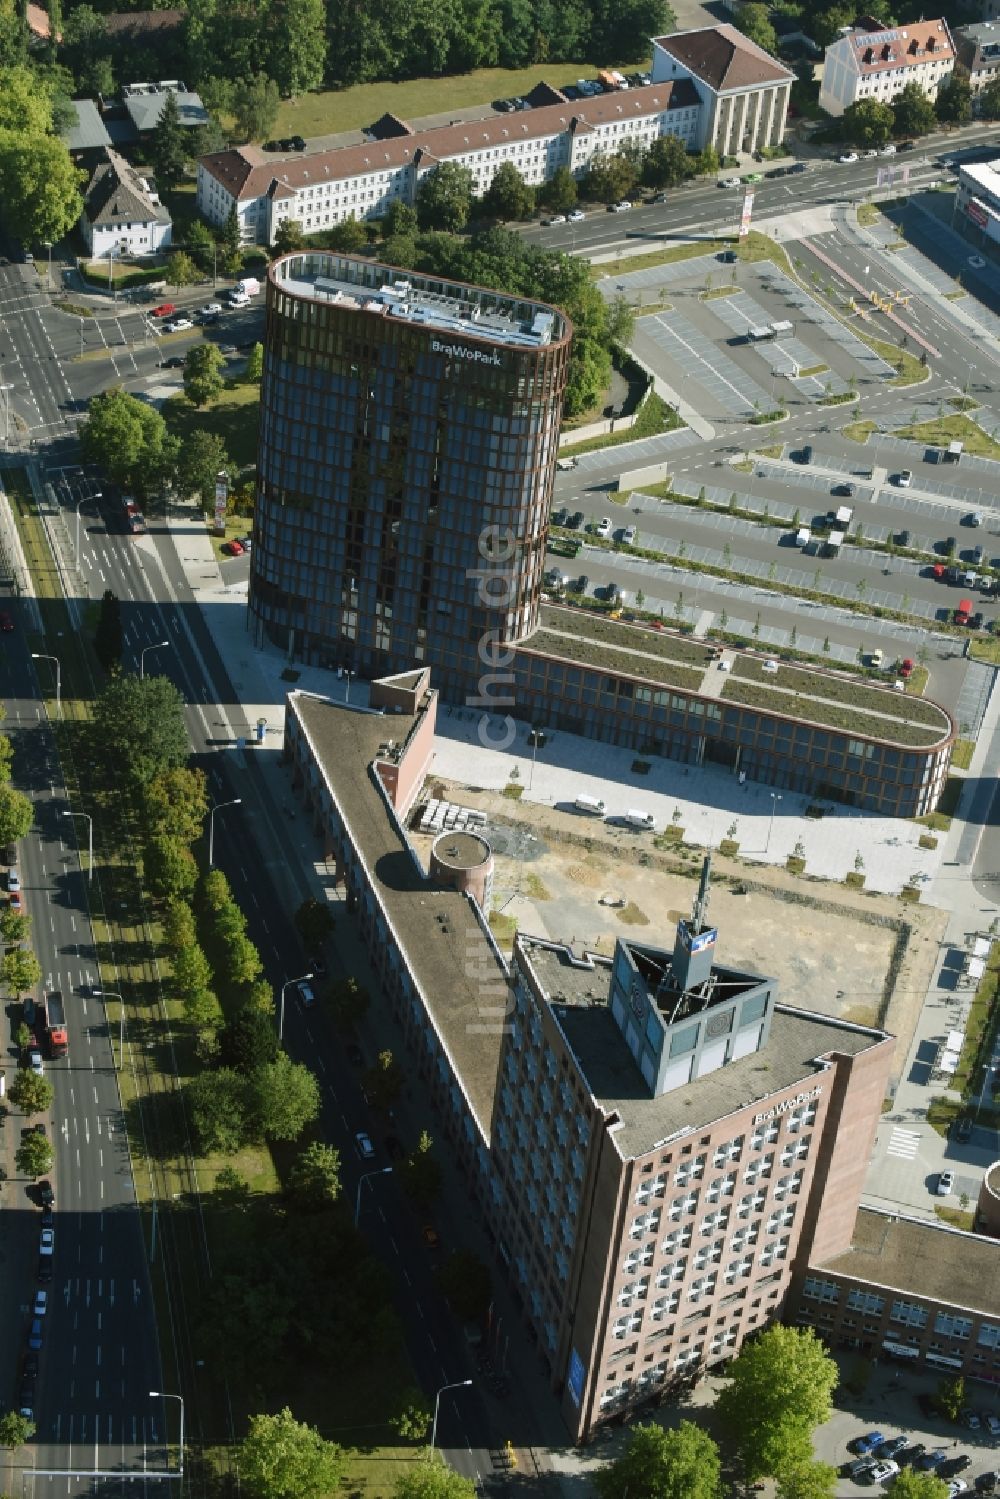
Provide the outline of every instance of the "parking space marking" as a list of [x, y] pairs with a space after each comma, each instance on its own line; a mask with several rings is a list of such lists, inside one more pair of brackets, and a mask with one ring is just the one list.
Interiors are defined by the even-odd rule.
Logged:
[[705, 335], [700, 332], [686, 319], [673, 312], [668, 315], [656, 315], [641, 319], [641, 330], [678, 365], [686, 376], [696, 381], [727, 411], [740, 416], [753, 414], [755, 409], [765, 409], [768, 401], [767, 392], [753, 381]]

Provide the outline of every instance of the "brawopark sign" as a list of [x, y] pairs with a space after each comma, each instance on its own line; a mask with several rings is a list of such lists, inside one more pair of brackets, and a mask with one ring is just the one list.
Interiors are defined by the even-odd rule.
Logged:
[[498, 353], [469, 348], [464, 346], [444, 343], [434, 338], [431, 343], [432, 351], [446, 354], [457, 359], [487, 364], [501, 367], [502, 361]]

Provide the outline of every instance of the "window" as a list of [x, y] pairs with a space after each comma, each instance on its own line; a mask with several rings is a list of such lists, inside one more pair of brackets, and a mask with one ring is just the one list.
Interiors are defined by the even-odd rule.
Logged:
[[704, 1173], [706, 1158], [703, 1154], [699, 1156], [683, 1160], [679, 1163], [674, 1180], [674, 1185], [678, 1187], [687, 1185], [688, 1181], [700, 1179]]
[[731, 1196], [735, 1189], [736, 1179], [736, 1172], [714, 1179], [706, 1190], [706, 1201], [715, 1202], [722, 1196]]
[[694, 1212], [697, 1205], [698, 1197], [696, 1192], [683, 1198], [675, 1199], [670, 1207], [669, 1214], [671, 1221], [676, 1221], [683, 1215]]
[[[817, 1300], [832, 1304], [838, 1303], [841, 1288], [835, 1283], [825, 1281], [815, 1277], [806, 1277], [803, 1288], [803, 1296], [808, 1299]], [[848, 1305], [852, 1304], [848, 1297]], [[852, 1295], [859, 1294], [852, 1291]]]
[[769, 1152], [750, 1161], [742, 1176], [745, 1184], [752, 1185], [761, 1177], [766, 1179], [771, 1176], [774, 1160], [774, 1152]]
[[926, 1326], [928, 1318], [927, 1309], [915, 1303], [910, 1303], [903, 1300], [897, 1300], [892, 1303], [890, 1314], [890, 1320], [911, 1327], [922, 1328]]
[[664, 1317], [676, 1311], [679, 1301], [679, 1292], [673, 1291], [669, 1295], [657, 1298], [651, 1304], [651, 1317], [654, 1322], [662, 1321]]
[[654, 1178], [651, 1178], [640, 1183], [636, 1196], [636, 1205], [644, 1206], [652, 1197], [663, 1197], [666, 1187], [667, 1179], [666, 1174], [661, 1174]]
[[734, 1161], [739, 1159], [742, 1152], [743, 1138], [739, 1137], [720, 1146], [714, 1151], [713, 1164], [716, 1168], [723, 1165], [730, 1161]]
[[766, 1195], [762, 1189], [742, 1197], [739, 1204], [738, 1215], [741, 1219], [745, 1219], [755, 1212], [759, 1212], [763, 1209]]
[[780, 1127], [778, 1120], [773, 1120], [757, 1128], [750, 1138], [750, 1145], [752, 1149], [759, 1150], [766, 1144], [774, 1143], [778, 1138]]
[[658, 1231], [661, 1216], [660, 1209], [655, 1209], [647, 1213], [636, 1217], [633, 1221], [630, 1228], [630, 1237], [639, 1238], [651, 1233]]
[[849, 1309], [879, 1315], [884, 1311], [885, 1303], [884, 1297], [857, 1289], [853, 1289], [848, 1293], [846, 1304]]
[[761, 1267], [768, 1267], [777, 1260], [785, 1259], [787, 1252], [789, 1240], [785, 1238], [780, 1240], [775, 1240], [765, 1245], [759, 1257]]
[[617, 1319], [613, 1325], [613, 1334], [616, 1339], [623, 1339], [630, 1334], [639, 1331], [642, 1321], [642, 1311]]
[[622, 1306], [630, 1305], [634, 1300], [641, 1300], [646, 1298], [649, 1286], [649, 1277], [645, 1277], [625, 1283], [620, 1290], [617, 1303]]
[[811, 1146], [811, 1135], [788, 1143], [784, 1147], [781, 1154], [780, 1163], [782, 1167], [788, 1167], [798, 1160], [804, 1159], [808, 1154]]
[[686, 1225], [668, 1235], [663, 1242], [662, 1251], [665, 1256], [672, 1256], [678, 1249], [689, 1247], [693, 1235], [691, 1225]]
[[708, 1214], [702, 1219], [699, 1230], [702, 1235], [709, 1235], [719, 1230], [724, 1230], [727, 1225], [729, 1214], [729, 1207], [723, 1207], [713, 1212]]
[[972, 1318], [957, 1316], [944, 1312], [938, 1312], [935, 1317], [934, 1326], [934, 1331], [958, 1339], [966, 1339], [971, 1335], [972, 1325]]

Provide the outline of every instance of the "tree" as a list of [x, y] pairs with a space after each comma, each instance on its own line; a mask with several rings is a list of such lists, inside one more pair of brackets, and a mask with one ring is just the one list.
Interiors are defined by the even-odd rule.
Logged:
[[259, 1415], [250, 1419], [248, 1434], [239, 1447], [239, 1468], [241, 1482], [255, 1499], [322, 1499], [339, 1487], [344, 1464], [342, 1451], [335, 1444], [325, 1441], [314, 1428], [296, 1421], [289, 1408], [274, 1415]]
[[333, 1146], [314, 1140], [300, 1153], [293, 1164], [288, 1179], [288, 1195], [307, 1209], [316, 1210], [329, 1207], [338, 1200], [341, 1194], [340, 1165], [340, 1154]]
[[13, 745], [9, 736], [0, 734], [0, 784], [5, 784], [10, 781], [12, 772], [13, 750]]
[[248, 1206], [251, 1193], [249, 1183], [235, 1167], [225, 1166], [217, 1173], [215, 1179], [215, 1194], [223, 1206], [231, 1209], [235, 1208], [244, 1209]]
[[425, 1210], [431, 1206], [440, 1193], [442, 1177], [441, 1167], [436, 1157], [431, 1154], [433, 1142], [429, 1133], [425, 1129], [421, 1134], [416, 1148], [404, 1162], [401, 1174], [404, 1189], [418, 1208]]
[[720, 1492], [720, 1460], [716, 1444], [703, 1429], [688, 1421], [682, 1421], [677, 1429], [666, 1430], [656, 1425], [638, 1426], [629, 1434], [624, 1452], [618, 1459], [597, 1470], [593, 1479], [600, 1499], [672, 1499], [717, 1499]]
[[218, 1068], [196, 1074], [187, 1084], [185, 1091], [189, 1116], [196, 1141], [203, 1154], [215, 1153], [234, 1154], [247, 1140], [247, 1125], [244, 1078], [230, 1068]]
[[937, 119], [942, 122], [960, 125], [968, 122], [972, 114], [972, 94], [970, 84], [966, 78], [952, 73], [939, 87], [934, 107]]
[[7, 905], [0, 913], [0, 937], [6, 945], [16, 946], [30, 938], [31, 918], [27, 913], [14, 911]]
[[811, 1458], [811, 1431], [829, 1417], [832, 1392], [838, 1380], [837, 1368], [813, 1330], [774, 1325], [748, 1344], [726, 1368], [727, 1383], [719, 1396], [715, 1407], [728, 1437], [741, 1456], [748, 1481], [785, 1472]]
[[16, 1168], [20, 1174], [34, 1179], [45, 1175], [51, 1171], [54, 1157], [52, 1147], [47, 1137], [32, 1131], [23, 1137], [22, 1141], [16, 1152], [15, 1159]]
[[94, 646], [99, 660], [106, 672], [121, 662], [123, 644], [120, 605], [117, 595], [110, 589], [106, 589], [102, 597], [95, 633]]
[[893, 1482], [892, 1491], [894, 1499], [948, 1499], [949, 1489], [948, 1482], [932, 1472], [922, 1472], [910, 1467], [902, 1469]]
[[0, 68], [0, 131], [10, 131], [26, 136], [43, 136], [51, 134], [53, 126], [51, 91], [46, 87], [40, 85], [39, 76], [32, 67], [19, 65]]
[[277, 83], [260, 71], [253, 77], [244, 81], [234, 94], [233, 109], [237, 131], [242, 140], [262, 139], [270, 133], [274, 125], [280, 105], [280, 93]]
[[402, 1394], [397, 1412], [389, 1418], [388, 1424], [402, 1439], [418, 1442], [425, 1441], [431, 1427], [432, 1413], [420, 1390], [410, 1386]]
[[186, 846], [192, 845], [202, 833], [208, 812], [207, 791], [207, 779], [204, 771], [199, 768], [177, 766], [162, 771], [153, 777], [144, 788], [143, 800], [148, 826], [152, 829], [170, 832], [173, 837]]
[[634, 159], [620, 151], [615, 153], [598, 152], [591, 158], [583, 185], [583, 189], [587, 197], [599, 202], [611, 203], [626, 198], [636, 185], [638, 173]]
[[164, 419], [155, 409], [118, 387], [98, 394], [91, 402], [87, 419], [81, 429], [81, 443], [86, 458], [101, 467], [123, 488], [136, 490], [141, 496], [150, 493], [171, 474], [176, 463], [178, 445], [168, 432]]
[[330, 248], [345, 254], [357, 254], [367, 246], [368, 236], [364, 224], [353, 217], [349, 217], [328, 231], [327, 240]]
[[196, 928], [193, 914], [189, 902], [179, 897], [175, 897], [167, 900], [163, 918], [163, 927], [164, 941], [168, 951], [175, 954], [196, 941]]
[[[165, 278], [169, 285], [177, 289], [195, 284], [202, 278], [199, 269], [192, 257], [182, 250], [175, 250], [167, 259], [164, 271]], [[173, 94], [168, 94], [168, 98], [174, 98]]]
[[0, 963], [0, 977], [12, 995], [16, 996], [30, 991], [42, 978], [42, 968], [35, 954], [28, 950], [19, 948], [7, 952]]
[[305, 900], [296, 911], [293, 919], [296, 929], [307, 949], [312, 950], [320, 948], [333, 932], [335, 923], [329, 904], [314, 897]]
[[33, 807], [30, 799], [7, 784], [0, 783], [0, 844], [4, 844], [16, 842], [27, 834], [33, 823]]
[[426, 1458], [404, 1465], [404, 1470], [397, 1479], [393, 1491], [394, 1499], [474, 1499], [478, 1491], [475, 1483], [461, 1475], [445, 1463], [428, 1454]]
[[438, 1271], [435, 1278], [438, 1289], [448, 1301], [457, 1317], [464, 1322], [477, 1322], [486, 1316], [492, 1296], [492, 1280], [489, 1268], [471, 1251], [463, 1249], [451, 1253]]
[[[170, 189], [176, 187], [184, 177], [187, 157], [187, 144], [176, 95], [169, 90], [152, 137], [150, 151], [158, 185]], [[187, 284], [179, 282], [172, 282], [176, 285]]]
[[171, 988], [176, 999], [189, 1010], [193, 997], [211, 989], [212, 979], [212, 970], [204, 951], [197, 941], [193, 941], [174, 956]]
[[837, 1478], [837, 1470], [831, 1465], [818, 1461], [809, 1460], [789, 1465], [787, 1469], [778, 1474], [777, 1489], [778, 1499], [832, 1499]]
[[810, 24], [810, 34], [819, 45], [824, 48], [836, 41], [841, 28], [853, 24], [857, 14], [856, 6], [852, 0], [839, 0], [814, 16]]
[[271, 1063], [257, 1068], [247, 1081], [247, 1115], [252, 1138], [273, 1141], [294, 1141], [302, 1134], [303, 1130], [319, 1116], [321, 1101], [319, 1086], [315, 1076], [306, 1066], [294, 1062], [283, 1052]]
[[255, 342], [248, 354], [244, 378], [247, 383], [259, 384], [262, 378], [264, 358], [264, 349], [262, 343]]
[[232, 263], [242, 258], [242, 240], [241, 229], [238, 214], [234, 203], [229, 211], [223, 225], [220, 241], [227, 266]]
[[608, 304], [607, 321], [607, 333], [610, 341], [625, 349], [630, 343], [634, 332], [635, 318], [632, 308], [624, 296], [619, 294]]
[[64, 141], [51, 136], [21, 135], [12, 131], [0, 130], [0, 200], [4, 205], [4, 225], [7, 232], [26, 244], [59, 241], [79, 218], [82, 208], [81, 190], [83, 175], [74, 165]]
[[982, 118], [994, 120], [1000, 118], [1000, 77], [986, 85], [977, 96], [978, 104], [978, 111]]
[[878, 147], [885, 144], [892, 133], [895, 117], [892, 107], [875, 99], [868, 98], [859, 100], [846, 108], [842, 117], [841, 127], [844, 139], [853, 143], [868, 147]]
[[232, 473], [233, 465], [222, 438], [214, 433], [196, 428], [183, 442], [180, 448], [177, 466], [177, 483], [183, 494], [197, 495], [204, 509], [209, 510], [214, 502], [216, 479], [220, 472]]
[[719, 154], [712, 145], [707, 145], [696, 157], [694, 163], [695, 176], [711, 176], [717, 174], [721, 165]]
[[11, 1102], [27, 1117], [46, 1112], [52, 1105], [54, 1094], [51, 1082], [45, 1077], [25, 1068], [17, 1073], [8, 1090]]
[[11, 1449], [24, 1445], [29, 1441], [37, 1429], [33, 1421], [14, 1410], [9, 1410], [0, 1417], [0, 1446]]
[[257, 1068], [274, 1062], [280, 1052], [272, 1011], [244, 1005], [226, 1027], [222, 1042], [222, 1052], [225, 1062], [243, 1073], [249, 1073]]
[[282, 256], [302, 248], [307, 240], [301, 221], [291, 218], [285, 218], [280, 221], [274, 235], [272, 246], [275, 257]]
[[734, 18], [734, 23], [741, 32], [757, 45], [772, 55], [776, 53], [778, 45], [776, 32], [769, 18], [768, 6], [758, 3], [750, 3], [742, 5]]
[[[194, 219], [184, 227], [184, 248], [202, 271], [211, 270], [213, 265], [213, 253], [216, 243], [213, 233], [201, 219]], [[209, 154], [208, 150], [203, 148], [197, 154]]]
[[685, 147], [679, 137], [669, 134], [658, 137], [651, 142], [643, 162], [642, 179], [648, 187], [659, 190], [678, 186], [691, 174], [692, 164]]
[[488, 214], [502, 221], [529, 219], [535, 208], [535, 194], [513, 162], [503, 162], [496, 171], [484, 196], [483, 204]]
[[965, 1402], [965, 1385], [963, 1376], [959, 1375], [952, 1377], [945, 1377], [939, 1383], [935, 1392], [935, 1402], [939, 1410], [948, 1420], [957, 1421]]
[[112, 678], [95, 702], [93, 718], [108, 768], [141, 787], [166, 770], [186, 764], [189, 750], [183, 700], [177, 688], [165, 677], [157, 676], [140, 678], [123, 674]]
[[335, 1022], [341, 1029], [349, 1031], [365, 1016], [370, 1004], [369, 991], [351, 976], [332, 985], [329, 994], [329, 1003]]
[[365, 1091], [374, 1107], [386, 1109], [395, 1101], [401, 1091], [403, 1080], [402, 1073], [390, 1050], [383, 1050], [378, 1054], [375, 1065], [364, 1073]]
[[323, 82], [327, 50], [325, 5], [322, 0], [279, 0], [271, 9], [271, 20], [275, 33], [271, 64], [280, 91], [288, 98], [307, 91], [319, 89]]
[[567, 166], [558, 166], [549, 181], [540, 185], [536, 191], [536, 198], [539, 205], [547, 208], [554, 213], [566, 214], [576, 205], [578, 198], [578, 188], [576, 180]]
[[218, 347], [211, 342], [203, 342], [192, 347], [185, 356], [183, 378], [185, 394], [195, 406], [201, 407], [220, 394], [224, 387], [223, 370], [225, 366], [225, 359]]
[[419, 228], [424, 229], [439, 229], [457, 233], [467, 223], [473, 190], [473, 175], [470, 169], [451, 161], [444, 161], [424, 177], [417, 191], [416, 206]]
[[905, 85], [899, 94], [895, 96], [892, 107], [895, 119], [895, 132], [899, 135], [909, 135], [920, 136], [929, 133], [934, 127], [936, 120], [933, 102], [916, 81]]
[[381, 222], [383, 237], [387, 239], [397, 235], [414, 236], [418, 227], [418, 220], [415, 208], [403, 199], [394, 199], [387, 210]]

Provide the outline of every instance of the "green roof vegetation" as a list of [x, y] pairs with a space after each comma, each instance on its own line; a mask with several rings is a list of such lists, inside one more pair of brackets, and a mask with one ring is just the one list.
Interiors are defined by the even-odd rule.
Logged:
[[703, 667], [710, 657], [710, 647], [704, 643], [696, 643], [676, 634], [619, 622], [587, 612], [555, 608], [543, 605], [540, 612], [541, 627], [553, 631], [566, 631], [578, 638], [585, 637], [598, 644], [618, 645], [628, 649], [653, 655], [677, 663]]
[[752, 657], [737, 658], [733, 671], [734, 677], [758, 680], [770, 688], [774, 686], [821, 698], [827, 701], [891, 716], [904, 722], [926, 725], [943, 733], [947, 731], [948, 721], [943, 711], [934, 702], [924, 701], [884, 688], [869, 685], [862, 679], [805, 669], [780, 662], [778, 675], [764, 673], [762, 660]]
[[736, 678], [728, 681], [722, 691], [723, 699], [844, 732], [875, 740], [909, 747], [928, 747], [945, 738], [947, 732], [943, 726], [937, 729], [858, 711], [849, 706], [805, 696], [779, 687], [772, 682], [767, 684]]
[[668, 662], [662, 659], [568, 634], [558, 634], [542, 628], [523, 643], [525, 648], [549, 656], [553, 656], [610, 673], [643, 678], [655, 683], [684, 689], [697, 693], [702, 684], [703, 670]]

